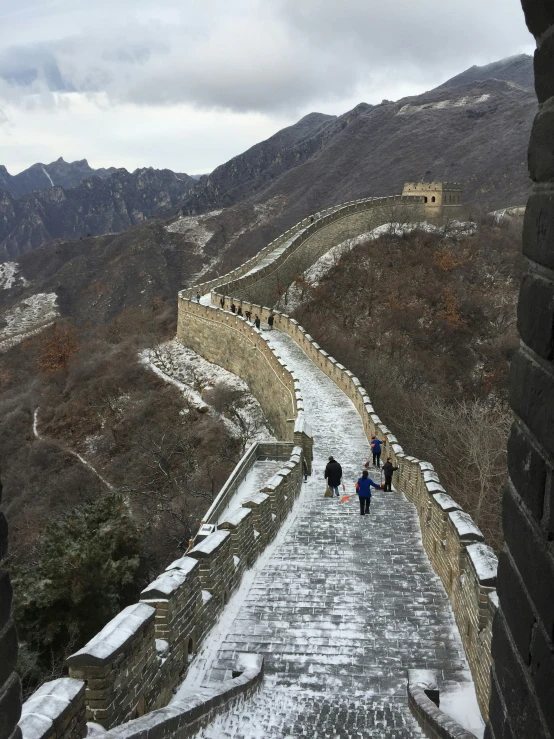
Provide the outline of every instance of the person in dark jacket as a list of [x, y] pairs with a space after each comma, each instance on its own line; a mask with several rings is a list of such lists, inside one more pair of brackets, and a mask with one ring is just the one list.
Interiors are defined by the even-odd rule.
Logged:
[[254, 324], [257, 329], [260, 329], [261, 322], [259, 317], [256, 313], [255, 317]]
[[382, 444], [386, 441], [385, 439], [381, 440], [376, 438], [373, 434], [370, 445], [373, 455], [373, 466], [379, 468], [380, 468], [380, 459], [382, 450], [381, 448]]
[[383, 466], [383, 471], [385, 479], [385, 484], [384, 491], [392, 491], [392, 479], [393, 473], [399, 469], [397, 466], [393, 466], [392, 462], [392, 458], [389, 457]]
[[197, 292], [196, 297], [197, 304], [198, 303], [200, 303], [201, 297], [200, 292]]
[[362, 473], [362, 477], [358, 479], [356, 486], [357, 495], [359, 496], [360, 508], [360, 515], [370, 514], [370, 510], [371, 496], [372, 498], [371, 488], [380, 489], [380, 485], [374, 482], [368, 475], [368, 471], [365, 469]]
[[242, 305], [241, 307], [240, 304], [237, 311], [237, 315], [243, 317]]
[[273, 314], [270, 314], [268, 318], [268, 322], [269, 330], [273, 330], [274, 321], [274, 317]]
[[223, 310], [225, 307], [225, 300], [223, 296], [220, 300], [220, 305]]
[[327, 485], [335, 496], [339, 498], [339, 488], [342, 477], [342, 466], [330, 455], [328, 463], [326, 466], [324, 476], [327, 481]]
[[250, 310], [246, 310], [244, 315], [247, 320], [250, 321], [251, 319], [252, 314]]
[[232, 302], [230, 308], [231, 312], [234, 313], [236, 312], [236, 307], [234, 303], [235, 302]]

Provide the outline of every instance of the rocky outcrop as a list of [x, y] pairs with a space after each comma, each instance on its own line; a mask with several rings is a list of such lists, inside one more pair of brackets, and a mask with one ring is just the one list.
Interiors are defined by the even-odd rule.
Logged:
[[61, 156], [57, 161], [48, 164], [37, 163], [15, 175], [10, 175], [5, 166], [0, 165], [0, 189], [5, 190], [15, 197], [19, 197], [27, 193], [56, 186], [60, 186], [64, 188], [70, 188], [75, 186], [85, 179], [89, 179], [94, 176], [104, 178], [115, 172], [116, 168], [104, 168], [94, 169], [90, 167], [86, 159], [67, 163]]
[[53, 239], [77, 239], [83, 237], [121, 231], [174, 206], [196, 183], [186, 175], [177, 175], [169, 170], [156, 170], [149, 168], [137, 170], [132, 174], [123, 169], [117, 170], [104, 179], [96, 176], [82, 182], [77, 186], [66, 190], [57, 186], [24, 195], [18, 198], [5, 191], [0, 190], [0, 260], [16, 259], [21, 255]]
[[524, 55], [486, 66], [471, 68], [432, 91], [395, 102], [388, 101], [372, 106], [363, 103], [339, 117], [310, 116], [217, 168], [183, 202], [181, 209], [186, 214], [200, 213], [244, 200], [258, 204], [277, 196], [287, 196], [288, 203], [277, 225], [281, 232], [308, 213], [342, 202], [369, 196], [381, 196], [400, 191], [405, 180], [462, 182], [466, 201], [478, 210], [523, 204], [529, 192], [526, 159], [527, 140], [536, 108], [536, 100], [532, 90], [532, 58]]

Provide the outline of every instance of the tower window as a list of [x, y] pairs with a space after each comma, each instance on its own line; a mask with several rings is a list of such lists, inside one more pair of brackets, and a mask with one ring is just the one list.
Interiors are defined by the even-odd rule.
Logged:
[[428, 200], [427, 196], [424, 196], [424, 203], [427, 203], [428, 201]]
[[436, 198], [434, 195], [431, 200], [432, 200], [433, 203], [436, 202]]

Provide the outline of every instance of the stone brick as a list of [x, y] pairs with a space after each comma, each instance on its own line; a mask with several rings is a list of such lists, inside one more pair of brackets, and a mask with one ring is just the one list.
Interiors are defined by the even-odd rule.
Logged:
[[6, 519], [4, 513], [0, 510], [0, 560], [6, 556], [8, 548], [8, 528]]
[[554, 633], [554, 562], [547, 549], [539, 529], [531, 524], [520, 505], [516, 501], [509, 485], [505, 492], [503, 500], [503, 525], [506, 543], [517, 566], [522, 579], [537, 612], [541, 618], [548, 633]]
[[508, 470], [512, 481], [533, 516], [539, 523], [543, 515], [545, 486], [546, 482], [546, 465], [544, 460], [531, 444], [527, 436], [514, 423], [508, 442]]
[[522, 279], [518, 308], [518, 329], [522, 340], [542, 358], [549, 361], [554, 358], [554, 283], [542, 277], [527, 273]]
[[8, 681], [2, 686], [0, 686], [0, 739], [7, 739], [14, 732], [21, 713], [21, 689], [19, 677], [16, 673], [12, 673]]
[[536, 620], [532, 607], [512, 561], [506, 552], [500, 552], [499, 557], [498, 582], [498, 594], [501, 599], [503, 613], [524, 664], [529, 664], [530, 658], [530, 647], [532, 633]]
[[539, 47], [535, 52], [534, 58], [535, 88], [539, 102], [543, 102], [554, 95], [554, 35], [550, 35], [542, 41]]
[[533, 193], [529, 199], [525, 214], [523, 236], [523, 254], [530, 259], [541, 265], [554, 270], [554, 189]]
[[554, 179], [554, 140], [552, 136], [552, 131], [554, 127], [554, 99], [551, 98], [541, 105], [538, 113], [534, 121], [528, 155], [528, 162], [530, 174], [532, 179], [537, 182], [546, 182]]
[[513, 356], [510, 377], [510, 401], [514, 411], [535, 435], [540, 443], [548, 452], [554, 456], [554, 435], [552, 431], [552, 408], [554, 408], [554, 374], [538, 364], [531, 363], [521, 349]]
[[542, 629], [539, 627], [535, 629], [533, 642], [531, 646], [532, 655], [531, 670], [531, 674], [537, 693], [538, 699], [541, 705], [545, 720], [552, 735], [554, 736], [554, 655], [551, 642], [546, 637]]
[[554, 24], [554, 7], [551, 0], [522, 0], [522, 5], [524, 12], [526, 22], [530, 32], [537, 38], [547, 31], [549, 26]]
[[0, 570], [0, 629], [2, 629], [5, 624], [9, 619], [11, 615], [12, 595], [12, 587], [9, 574], [6, 570]]
[[18, 647], [17, 632], [14, 622], [8, 622], [0, 633], [0, 686], [8, 679], [10, 674], [15, 668], [17, 660]]
[[518, 659], [515, 649], [511, 642], [505, 622], [500, 613], [495, 617], [492, 646], [493, 650], [494, 670], [499, 690], [503, 697], [505, 704], [509, 709], [509, 722], [515, 737], [532, 737], [536, 739], [550, 739], [540, 719], [540, 712], [537, 700], [530, 687], [525, 670]]

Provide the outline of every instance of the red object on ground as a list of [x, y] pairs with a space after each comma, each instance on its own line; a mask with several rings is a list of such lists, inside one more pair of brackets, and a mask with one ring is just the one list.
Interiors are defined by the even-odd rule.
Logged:
[[343, 503], [350, 500], [350, 496], [346, 495], [344, 495], [343, 497], [342, 495], [340, 502]]

